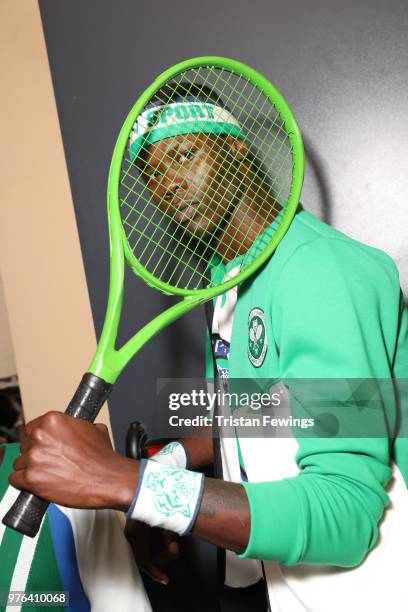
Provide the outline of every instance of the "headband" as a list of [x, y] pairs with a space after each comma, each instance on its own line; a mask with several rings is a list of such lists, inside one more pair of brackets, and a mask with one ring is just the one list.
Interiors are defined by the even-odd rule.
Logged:
[[163, 105], [153, 106], [142, 112], [133, 126], [129, 141], [130, 158], [133, 163], [141, 148], [167, 138], [182, 134], [198, 133], [230, 135], [244, 139], [244, 134], [239, 123], [228, 110], [214, 103], [195, 101], [187, 101], [183, 102], [176, 102]]

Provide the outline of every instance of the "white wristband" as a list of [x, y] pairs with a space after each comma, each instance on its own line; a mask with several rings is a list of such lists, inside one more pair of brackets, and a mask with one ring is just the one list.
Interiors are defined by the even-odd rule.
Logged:
[[150, 459], [155, 461], [163, 465], [168, 465], [185, 469], [189, 469], [190, 465], [190, 459], [189, 454], [185, 448], [181, 443], [177, 441], [173, 441], [166, 445], [159, 451], [153, 455]]
[[140, 464], [139, 481], [131, 505], [125, 517], [144, 522], [154, 527], [160, 527], [185, 536], [193, 527], [198, 514], [204, 489], [204, 475], [199, 473], [167, 465], [162, 465], [155, 461], [141, 459]]

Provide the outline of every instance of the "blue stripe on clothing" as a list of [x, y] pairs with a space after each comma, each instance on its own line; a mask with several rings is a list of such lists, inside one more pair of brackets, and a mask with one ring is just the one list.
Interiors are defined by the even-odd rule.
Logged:
[[90, 612], [91, 608], [88, 600], [85, 594], [79, 573], [76, 555], [75, 543], [71, 523], [64, 513], [54, 504], [50, 504], [48, 510], [49, 524], [57, 562], [64, 590], [69, 592], [69, 606], [65, 608], [66, 612]]

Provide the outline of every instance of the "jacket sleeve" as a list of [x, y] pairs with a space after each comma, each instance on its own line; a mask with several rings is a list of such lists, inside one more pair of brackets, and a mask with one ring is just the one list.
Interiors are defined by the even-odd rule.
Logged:
[[[394, 418], [394, 399], [380, 397], [381, 415], [376, 420], [376, 433], [371, 438], [361, 424], [366, 416], [359, 406], [350, 406], [350, 399], [338, 392], [336, 414], [354, 414], [352, 423], [342, 422], [339, 434], [333, 437], [296, 436], [299, 447], [296, 457], [299, 473], [295, 477], [271, 482], [243, 483], [248, 496], [251, 514], [251, 531], [249, 545], [242, 556], [275, 560], [285, 564], [314, 563], [351, 567], [359, 564], [378, 540], [378, 523], [388, 502], [385, 488], [391, 477], [389, 427]], [[399, 281], [395, 266], [390, 258], [381, 252], [347, 240], [321, 237], [299, 247], [291, 256], [281, 274], [271, 313], [273, 328], [279, 354], [281, 377], [289, 385], [299, 379], [335, 379], [344, 383], [346, 379], [362, 379], [370, 381], [390, 380], [401, 328]], [[358, 429], [347, 437], [342, 432], [347, 425]]]

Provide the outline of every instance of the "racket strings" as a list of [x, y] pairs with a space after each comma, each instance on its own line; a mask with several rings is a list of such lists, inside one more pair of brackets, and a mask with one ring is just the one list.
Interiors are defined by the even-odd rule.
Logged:
[[[261, 183], [258, 183], [257, 187], [254, 193], [255, 196], [259, 195], [263, 188]], [[215, 191], [209, 195], [213, 197], [217, 196], [217, 191]], [[189, 247], [189, 243], [183, 242], [183, 246]], [[257, 172], [252, 174], [256, 177], [260, 176], [259, 175], [259, 172]], [[277, 213], [279, 210], [278, 208], [272, 207]], [[237, 228], [237, 233], [236, 231], [237, 234], [241, 228], [242, 230], [242, 226]], [[127, 219], [123, 220], [126, 224], [127, 220]], [[224, 169], [228, 170], [231, 168], [226, 168]], [[195, 252], [191, 250], [192, 254]], [[230, 236], [233, 238], [236, 236]], [[169, 211], [164, 211], [165, 213]], [[143, 212], [140, 214], [143, 215]], [[231, 163], [230, 166], [232, 165]]]
[[[257, 192], [259, 193], [261, 191], [262, 187], [262, 183], [259, 183], [258, 185]], [[190, 93], [189, 90], [185, 89], [186, 94]], [[258, 94], [258, 97], [260, 97], [260, 94]], [[265, 124], [265, 119], [264, 122]], [[276, 141], [276, 138], [275, 139]]]
[[[264, 125], [260, 124], [260, 128], [264, 127], [264, 126], [266, 122], [266, 117], [264, 114], [263, 124]], [[264, 145], [264, 141], [260, 142], [261, 146]], [[275, 119], [274, 126], [275, 127], [277, 126], [276, 121]], [[282, 130], [282, 126], [279, 126], [279, 130]], [[187, 95], [189, 93], [187, 89], [186, 92]], [[275, 139], [275, 141], [278, 137], [278, 133]], [[137, 181], [137, 177], [133, 180], [136, 181]], [[255, 136], [257, 134], [254, 134], [254, 138]], [[249, 131], [248, 128], [247, 131]], [[127, 174], [126, 171], [125, 174]], [[130, 161], [129, 159], [128, 161]]]
[[[262, 188], [262, 184], [260, 183], [258, 183], [257, 188], [255, 192], [255, 195], [260, 192]], [[209, 194], [213, 197], [218, 194], [215, 193], [213, 194]], [[239, 229], [241, 229], [242, 228], [238, 228], [238, 231], [235, 233], [238, 233]], [[156, 272], [156, 268], [153, 272], [154, 273]], [[259, 173], [252, 173], [256, 175]], [[169, 211], [164, 211], [167, 212]], [[187, 246], [189, 246], [188, 244]], [[184, 239], [184, 236], [183, 237]]]
[[[225, 233], [230, 240], [235, 240], [242, 231], [244, 225], [242, 221], [237, 227], [235, 233], [232, 234], [226, 230]], [[192, 240], [191, 234], [188, 242], [188, 234], [186, 237], [186, 232], [185, 230], [181, 238], [183, 244], [188, 249]], [[220, 194], [219, 189], [215, 190], [210, 187], [207, 191], [210, 196], [214, 199]], [[228, 173], [233, 166], [233, 162], [230, 162], [229, 166], [223, 165], [223, 169]], [[261, 183], [258, 183], [256, 191], [252, 194], [256, 197], [261, 188]], [[249, 232], [247, 227], [247, 231], [242, 238], [243, 242], [247, 239]], [[221, 224], [219, 222], [216, 226], [216, 233], [221, 228]], [[239, 173], [237, 169], [234, 175], [230, 178], [234, 179]], [[155, 274], [157, 270], [158, 264], [157, 264], [155, 269], [151, 273]], [[191, 249], [191, 255], [195, 255], [195, 251]], [[279, 209], [272, 206], [273, 210], [279, 211]], [[171, 283], [172, 277], [171, 276], [167, 281]], [[168, 213], [169, 211], [165, 209], [164, 214]], [[252, 173], [255, 177], [259, 173]], [[150, 264], [149, 259], [145, 264]], [[227, 209], [223, 209], [223, 212], [227, 212]], [[204, 218], [208, 218], [203, 214]], [[227, 153], [226, 148], [225, 151]]]
[[[172, 199], [161, 197], [160, 212], [155, 208], [160, 190], [160, 183], [151, 194], [139, 169], [126, 153], [122, 164], [121, 183], [124, 192], [119, 195], [126, 238], [135, 256], [148, 271], [158, 278], [174, 286], [191, 289], [201, 287], [203, 279], [209, 277], [204, 273], [212, 250], [211, 243], [220, 231], [225, 231], [224, 239], [231, 243], [238, 241], [242, 244], [253, 241], [254, 228], [245, 217], [231, 228], [225, 228], [223, 216], [228, 214], [230, 206], [222, 201], [243, 172], [239, 166], [234, 170], [234, 160], [225, 139], [216, 137], [207, 155], [216, 155], [219, 163], [219, 174], [228, 175], [229, 184], [224, 192], [222, 180], [216, 187], [205, 185], [205, 178], [194, 187], [199, 194], [203, 189], [209, 203], [205, 211], [200, 208], [200, 219], [213, 225], [210, 236], [205, 233], [201, 236], [188, 230], [188, 225], [175, 222]], [[263, 93], [245, 79], [230, 72], [205, 69], [194, 69], [180, 75], [170, 84], [175, 88], [178, 99], [181, 95], [197, 94], [197, 86], [203, 99], [207, 95], [209, 104], [214, 104], [214, 99], [208, 97], [207, 87], [217, 95], [242, 127], [251, 153], [258, 151], [260, 164], [250, 163], [251, 177], [244, 186], [259, 203], [264, 204], [263, 215], [268, 225], [283, 211], [282, 201], [289, 196], [292, 177], [292, 159], [290, 142], [283, 121]], [[177, 172], [172, 172], [171, 179], [174, 184], [186, 176], [186, 168], [181, 165]], [[170, 98], [157, 92], [153, 98], [164, 106], [172, 102]], [[211, 205], [216, 203], [216, 211], [221, 220], [214, 222], [215, 212]], [[184, 85], [189, 76], [189, 87]], [[262, 250], [262, 244], [256, 247]]]
[[[190, 247], [192, 240], [191, 235], [189, 240], [185, 241], [186, 235], [185, 230], [181, 238], [177, 240], [177, 243], [185, 248], [190, 254], [189, 260], [181, 262], [174, 269], [171, 277], [167, 278], [167, 282], [171, 283], [172, 280], [175, 275], [177, 268], [182, 262], [184, 266], [191, 263], [193, 256], [197, 254], [196, 249]], [[242, 241], [245, 241], [249, 234], [250, 225], [247, 229], [243, 236], [243, 222], [237, 226], [234, 234], [226, 232], [227, 236], [232, 240], [237, 239], [240, 233]], [[162, 248], [162, 257], [158, 259], [155, 267], [152, 271], [153, 274], [157, 274], [158, 269], [167, 250]], [[154, 250], [150, 253], [150, 257], [144, 262], [144, 265], [149, 265], [154, 255]], [[167, 263], [162, 270], [163, 274], [170, 265], [170, 260], [167, 260]], [[262, 189], [258, 183], [257, 189], [254, 192], [255, 197]], [[212, 192], [209, 190], [210, 195], [215, 198], [218, 194], [218, 190]], [[139, 255], [139, 259], [141, 259], [147, 249], [147, 244], [143, 250]], [[172, 235], [171, 231], [164, 229], [164, 233], [170, 238]], [[271, 208], [278, 213], [279, 209], [275, 207]], [[217, 230], [221, 228], [220, 224], [217, 224], [216, 228]], [[141, 238], [143, 236], [143, 232], [138, 231]], [[141, 216], [145, 216], [146, 220], [149, 218], [141, 212]], [[135, 228], [129, 223], [131, 231]], [[160, 249], [161, 245], [157, 245], [156, 249]], [[158, 229], [156, 225], [154, 231], [155, 233]], [[169, 211], [165, 209], [164, 213], [168, 213]], [[127, 225], [127, 219], [123, 222]], [[208, 219], [210, 218], [203, 215], [203, 217]], [[254, 173], [255, 177], [259, 173]], [[202, 243], [205, 241], [201, 240], [199, 241]], [[152, 238], [155, 237], [153, 232]], [[167, 207], [170, 208], [171, 204]], [[230, 168], [224, 168], [227, 170]]]
[[[192, 240], [182, 242], [185, 237], [186, 232], [184, 232], [182, 237], [176, 242], [190, 252], [189, 262], [184, 262], [189, 264], [193, 256], [197, 254], [197, 250], [194, 248], [190, 248]], [[229, 238], [233, 239], [237, 238], [240, 233], [243, 234], [243, 223], [242, 223], [236, 227], [235, 234], [232, 235], [226, 232]], [[158, 259], [155, 267], [151, 273], [156, 274], [159, 267], [165, 254], [165, 249], [162, 248], [162, 257]], [[154, 254], [154, 249], [145, 263], [146, 266], [152, 261]], [[260, 189], [258, 184], [258, 188], [252, 191], [254, 196], [258, 195]], [[168, 231], [164, 230], [164, 233], [168, 235], [169, 239], [172, 235], [172, 230]], [[247, 231], [244, 236], [241, 236], [242, 240], [245, 241], [250, 231]], [[140, 259], [147, 250], [147, 246], [146, 245], [139, 257]], [[213, 197], [217, 197], [217, 191], [209, 194]], [[177, 269], [175, 269], [171, 278], [166, 280], [169, 282], [171, 281]], [[169, 259], [167, 264], [162, 271], [164, 273], [169, 265]], [[130, 223], [130, 230], [132, 233], [135, 228]], [[137, 231], [141, 238], [143, 237], [143, 232]], [[161, 245], [159, 243], [155, 249], [160, 249]], [[145, 217], [148, 222], [148, 217], [141, 213], [141, 216]], [[220, 226], [218, 223], [216, 229], [218, 230]], [[157, 232], [157, 225], [153, 233]], [[209, 219], [205, 214], [203, 217]], [[155, 238], [154, 233], [151, 238]], [[170, 211], [164, 210], [165, 213]], [[124, 223], [128, 223], [126, 219]], [[171, 204], [167, 207], [170, 208]], [[203, 242], [201, 239], [199, 242]]]
[[[283, 131], [283, 124], [278, 126], [277, 123], [278, 116], [274, 120], [273, 127], [275, 128], [277, 127], [279, 131]], [[246, 132], [253, 137], [253, 141], [255, 142], [255, 139], [258, 135], [258, 133], [255, 133], [251, 130], [247, 128]], [[267, 121], [267, 116], [265, 113], [263, 116], [263, 123], [259, 125], [259, 129], [264, 128]], [[265, 140], [259, 142], [260, 147], [266, 146]], [[187, 89], [185, 89], [186, 96], [191, 92]], [[258, 93], [258, 98], [262, 95], [259, 91]], [[266, 103], [266, 98], [263, 102], [264, 107]], [[277, 133], [275, 140], [278, 138], [279, 134]], [[241, 119], [240, 115], [238, 115], [239, 119]], [[273, 141], [272, 145], [276, 144]], [[286, 139], [286, 132], [285, 137]], [[164, 99], [163, 102], [164, 105]]]

